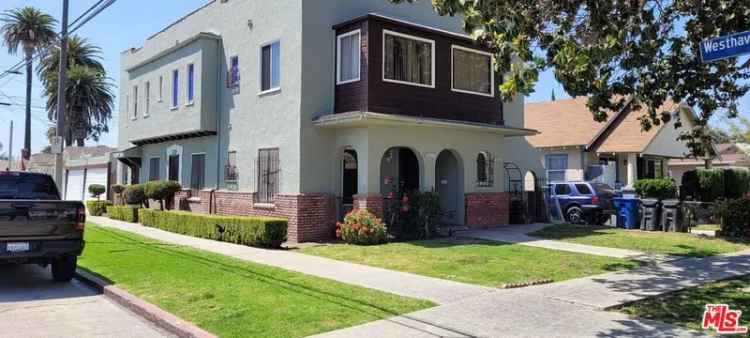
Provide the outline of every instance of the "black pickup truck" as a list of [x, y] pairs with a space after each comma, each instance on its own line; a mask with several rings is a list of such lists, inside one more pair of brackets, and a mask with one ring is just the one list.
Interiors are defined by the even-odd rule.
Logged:
[[62, 201], [56, 185], [50, 176], [34, 173], [5, 171], [0, 173], [0, 264], [38, 264], [44, 267], [51, 264], [53, 280], [61, 282], [69, 282], [75, 273], [78, 258], [84, 247], [85, 208], [81, 201]]

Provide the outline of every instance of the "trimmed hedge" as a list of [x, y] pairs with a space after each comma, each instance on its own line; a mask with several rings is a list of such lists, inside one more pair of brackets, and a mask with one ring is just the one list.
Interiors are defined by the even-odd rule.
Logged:
[[95, 201], [91, 200], [93, 201], [86, 201], [86, 207], [89, 213], [93, 216], [101, 216], [107, 212], [107, 207], [112, 205], [112, 203], [108, 201], [98, 201], [100, 200]]
[[717, 168], [713, 169], [701, 169], [689, 171], [683, 175], [682, 184], [680, 188], [682, 197], [692, 197], [703, 202], [714, 202], [719, 199], [734, 199], [743, 197], [750, 189], [750, 170], [743, 168]]
[[648, 198], [654, 198], [662, 200], [674, 198], [677, 190], [674, 182], [669, 179], [642, 179], [637, 181], [634, 185], [635, 190], [641, 197]]
[[750, 238], [750, 199], [743, 199], [745, 198], [718, 202], [716, 208], [716, 213], [721, 219], [721, 232], [722, 236], [741, 238]]
[[139, 214], [140, 221], [144, 226], [156, 228], [176, 233], [197, 237], [250, 246], [272, 248], [279, 248], [287, 237], [288, 222], [283, 219], [260, 217], [248, 217], [208, 215], [176, 211], [163, 211], [148, 209], [140, 209]]
[[138, 207], [132, 206], [123, 206], [116, 205], [112, 206], [109, 206], [106, 208], [108, 217], [112, 219], [117, 220], [133, 223], [137, 223], [139, 219]]
[[731, 169], [725, 169], [724, 173], [725, 193], [725, 197], [729, 199], [738, 199], [744, 197], [750, 187], [750, 170], [743, 168], [733, 168]]

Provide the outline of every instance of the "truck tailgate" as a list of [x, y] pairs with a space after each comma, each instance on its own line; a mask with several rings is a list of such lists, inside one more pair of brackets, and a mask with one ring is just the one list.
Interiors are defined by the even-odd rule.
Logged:
[[82, 233], [76, 229], [77, 211], [83, 207], [82, 202], [25, 200], [0, 200], [0, 241], [17, 238], [34, 239], [57, 239], [80, 238]]

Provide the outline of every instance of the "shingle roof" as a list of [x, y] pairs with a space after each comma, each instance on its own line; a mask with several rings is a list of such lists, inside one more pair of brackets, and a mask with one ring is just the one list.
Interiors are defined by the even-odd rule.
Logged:
[[[579, 97], [574, 99], [525, 104], [525, 127], [531, 129], [538, 130], [540, 134], [528, 137], [528, 141], [535, 147], [585, 146], [592, 142], [599, 132], [607, 124], [594, 121], [593, 116], [586, 106], [587, 97]], [[613, 118], [615, 114], [609, 114], [609, 120]]]
[[[629, 152], [640, 153], [646, 150], [654, 137], [665, 124], [655, 126], [648, 131], [643, 131], [638, 118], [646, 113], [646, 107], [636, 110], [626, 109], [619, 113], [610, 113], [605, 124], [594, 121], [591, 113], [586, 105], [587, 97], [579, 97], [573, 99], [527, 104], [525, 108], [525, 115], [526, 127], [540, 131], [539, 135], [528, 137], [529, 142], [536, 147], [587, 146], [592, 145], [597, 137], [611, 124], [593, 150], [597, 152], [608, 153], [618, 153]], [[673, 111], [678, 108], [678, 104], [668, 100], [658, 111]]]

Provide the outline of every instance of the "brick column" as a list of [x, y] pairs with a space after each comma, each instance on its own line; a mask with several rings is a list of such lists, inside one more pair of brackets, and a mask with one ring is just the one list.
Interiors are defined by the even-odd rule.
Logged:
[[508, 193], [467, 193], [465, 197], [466, 215], [466, 225], [472, 228], [488, 228], [508, 224], [509, 220], [509, 205], [510, 201]]

